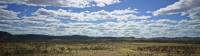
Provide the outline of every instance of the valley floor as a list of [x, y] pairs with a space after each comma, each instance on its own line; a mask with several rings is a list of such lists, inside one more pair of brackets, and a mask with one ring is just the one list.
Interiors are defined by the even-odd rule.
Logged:
[[0, 56], [200, 56], [200, 44], [192, 44], [174, 43], [165, 43], [139, 42], [97, 42], [93, 43], [85, 42], [87, 43], [79, 42], [71, 42], [73, 43], [67, 42], [60, 43], [56, 42], [0, 42]]

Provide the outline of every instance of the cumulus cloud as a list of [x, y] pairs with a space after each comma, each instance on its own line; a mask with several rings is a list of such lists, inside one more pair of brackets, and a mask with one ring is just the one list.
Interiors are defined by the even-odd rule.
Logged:
[[[140, 37], [182, 37], [186, 36], [195, 37], [199, 37], [200, 30], [199, 9], [198, 7], [190, 9], [188, 9], [185, 13], [190, 15], [188, 16], [192, 18], [192, 20], [181, 20], [179, 21], [167, 19], [149, 20], [145, 20], [152, 17], [150, 16], [139, 16], [135, 14], [140, 13], [135, 10], [130, 9], [126, 9], [109, 11], [102, 10], [94, 12], [87, 11], [79, 12], [74, 12], [66, 10], [61, 9], [57, 10], [50, 10], [42, 8], [38, 9], [33, 15], [29, 16], [18, 17], [18, 13], [13, 11], [2, 9], [8, 7], [6, 6], [0, 6], [0, 30], [2, 31], [6, 31], [11, 32], [15, 34], [22, 34], [26, 33], [31, 34], [37, 34], [58, 35], [78, 35], [99, 36], [104, 36], [123, 37], [127, 37], [131, 36]], [[87, 22], [90, 21], [100, 21], [102, 20], [108, 20], [107, 22], [103, 22], [99, 23]], [[65, 22], [69, 20], [74, 20], [78, 22]], [[107, 4], [101, 5], [95, 5], [98, 6], [104, 6]], [[110, 21], [109, 20], [113, 20], [117, 20], [117, 22], [113, 21]], [[110, 0], [106, 0], [107, 1], [112, 1]], [[104, 0], [102, 0], [102, 1], [106, 1]], [[28, 1], [30, 0], [25, 0]]]
[[18, 13], [13, 11], [3, 9], [8, 7], [6, 6], [8, 5], [0, 5], [0, 13], [1, 17], [0, 15], [0, 20], [4, 20], [7, 19], [5, 20], [10, 19], [19, 19], [17, 16]]
[[81, 12], [73, 12], [61, 9], [57, 10], [49, 10], [42, 8], [40, 9], [33, 14], [35, 15], [39, 15], [37, 16], [43, 15], [41, 16], [56, 17], [64, 17], [72, 19], [70, 20], [83, 21], [92, 21], [103, 20], [112, 19], [120, 21], [134, 20], [138, 19], [143, 20], [150, 18], [152, 17], [150, 16], [138, 16], [134, 14], [138, 13], [137, 11], [128, 9], [120, 10], [119, 10], [109, 11], [111, 12], [103, 10], [94, 12], [87, 11]]
[[7, 5], [0, 5], [0, 21], [5, 20], [10, 20], [15, 19], [13, 20], [18, 19], [19, 19], [17, 16], [18, 13], [13, 11], [7, 10], [4, 9], [7, 8]]
[[194, 8], [190, 10], [189, 10], [186, 12], [184, 13], [189, 14], [189, 17], [193, 19], [200, 19], [200, 7], [196, 7], [198, 8]]
[[[162, 19], [154, 21], [148, 21], [144, 20], [138, 21], [117, 22], [105, 22], [99, 23], [79, 22], [75, 22], [65, 23], [60, 21], [60, 19], [54, 18], [49, 18], [45, 16], [39, 15], [41, 16], [37, 16], [23, 17], [23, 19], [19, 20], [2, 20], [0, 21], [1, 23], [3, 22], [6, 24], [0, 24], [0, 29], [4, 29], [3, 31], [13, 32], [15, 34], [21, 34], [25, 33], [36, 34], [58, 35], [79, 35], [98, 36], [109, 36], [118, 37], [122, 37], [126, 36], [127, 37], [131, 36], [142, 37], [161, 37], [166, 36], [164, 37], [190, 36], [200, 36], [195, 32], [199, 32], [200, 28], [199, 26], [200, 26], [198, 22], [200, 22], [200, 21], [196, 20], [189, 21], [187, 20], [177, 21], [166, 19]], [[39, 33], [36, 32], [41, 32]]]
[[5, 5], [0, 5], [1, 10], [3, 8], [7, 8], [9, 6]]
[[121, 1], [119, 0], [1, 0], [0, 3], [10, 3], [23, 4], [35, 6], [56, 6], [67, 7], [71, 7], [82, 8], [94, 6], [104, 7], [104, 6], [113, 4], [118, 3]]
[[119, 3], [121, 1], [119, 0], [93, 0], [96, 2], [96, 6], [103, 7], [107, 5], [110, 5], [115, 3]]
[[[164, 15], [170, 15], [180, 13], [182, 17], [183, 16], [187, 16], [191, 18], [190, 20], [182, 20], [177, 22], [177, 24], [172, 25], [176, 27], [171, 27], [169, 28], [175, 28], [172, 30], [176, 31], [174, 34], [175, 35], [185, 36], [189, 36], [198, 37], [200, 32], [199, 29], [200, 31], [199, 25], [200, 27], [200, 22], [199, 24], [200, 20], [200, 0], [178, 0], [180, 1], [176, 2], [175, 3], [164, 8], [162, 8], [158, 10], [153, 12], [154, 17], [155, 16]], [[168, 32], [170, 31], [165, 31]], [[169, 29], [171, 30], [173, 29]]]
[[164, 8], [162, 8], [154, 12], [153, 15], [156, 16], [170, 13], [184, 12], [186, 11], [197, 7], [200, 7], [200, 0], [178, 0], [180, 1], [176, 2], [175, 3]]
[[[15, 34], [20, 34], [27, 33], [38, 34], [57, 35], [79, 35], [98, 36], [104, 36], [123, 37], [127, 37], [131, 36], [140, 37], [172, 37], [189, 36], [193, 37], [199, 36], [197, 32], [200, 32], [200, 23], [196, 23], [199, 22], [200, 22], [200, 21], [195, 20], [191, 21], [186, 20], [178, 21], [171, 20], [167, 19], [163, 19], [154, 21], [136, 21], [118, 22], [106, 22], [98, 23], [80, 22], [75, 22], [65, 23], [60, 21], [56, 21], [60, 19], [52, 18], [50, 18], [42, 19], [34, 17], [24, 17], [24, 19], [22, 20], [5, 20], [1, 22], [9, 22], [11, 23], [4, 24], [0, 24], [0, 30], [1, 28], [5, 29], [2, 31], [7, 31], [12, 32]], [[55, 20], [53, 23], [52, 20]], [[4, 27], [4, 28], [2, 27], [3, 25]], [[39, 32], [41, 33], [36, 33]]]

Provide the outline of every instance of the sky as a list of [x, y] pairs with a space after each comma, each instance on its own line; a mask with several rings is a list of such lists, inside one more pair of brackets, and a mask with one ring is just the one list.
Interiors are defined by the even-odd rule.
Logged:
[[200, 37], [200, 0], [0, 0], [0, 31], [4, 31], [9, 32], [13, 34], [34, 34], [53, 35], [57, 36], [68, 35], [85, 35], [89, 36], [122, 37], [176, 37]]

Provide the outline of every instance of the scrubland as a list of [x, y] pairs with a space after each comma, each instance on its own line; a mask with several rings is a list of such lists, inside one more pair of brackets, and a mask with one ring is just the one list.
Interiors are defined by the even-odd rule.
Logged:
[[188, 44], [180, 43], [165, 43], [147, 42], [129, 42], [123, 41], [119, 42], [115, 42], [109, 41], [111, 42], [1, 42], [0, 45], [0, 56], [200, 56], [200, 44], [192, 44], [186, 43]]

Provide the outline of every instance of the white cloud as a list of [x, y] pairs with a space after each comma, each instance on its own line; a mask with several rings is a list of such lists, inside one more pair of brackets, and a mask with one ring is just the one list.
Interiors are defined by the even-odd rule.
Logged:
[[[126, 36], [127, 37], [131, 36], [142, 37], [174, 37], [193, 36], [200, 36], [198, 35], [197, 35], [200, 29], [200, 25], [199, 20], [185, 20], [177, 21], [166, 19], [162, 19], [154, 21], [144, 21], [146, 20], [140, 21], [136, 21], [118, 22], [104, 22], [100, 23], [76, 22], [66, 23], [59, 21], [61, 19], [53, 18], [45, 18], [45, 19], [42, 17], [24, 17], [24, 19], [22, 20], [4, 20], [0, 22], [8, 23], [6, 24], [0, 24], [0, 30], [4, 25], [3, 31], [7, 31], [11, 32], [15, 34], [21, 34], [25, 33], [34, 34], [39, 34], [58, 35], [79, 35], [98, 36], [109, 36], [118, 37], [122, 37]], [[36, 33], [39, 32], [41, 33]]]
[[[200, 24], [199, 21], [200, 23], [200, 0], [178, 0], [180, 1], [176, 2], [175, 3], [164, 8], [162, 8], [158, 10], [153, 12], [154, 17], [155, 16], [164, 15], [170, 15], [174, 14], [181, 13], [181, 16], [187, 16], [188, 14], [188, 17], [192, 18], [188, 20], [182, 20], [177, 22], [177, 24], [172, 25], [176, 27], [169, 27], [174, 29], [172, 30], [176, 32], [173, 32], [175, 33], [170, 35], [180, 36], [184, 36], [199, 37], [200, 35], [199, 36], [200, 30], [199, 32], [200, 28], [199, 29]], [[168, 32], [170, 31], [166, 31], [164, 32]], [[169, 29], [171, 30], [173, 29]]]
[[152, 11], [146, 11], [146, 13], [150, 14], [154, 12]]
[[[122, 37], [126, 36], [127, 37], [131, 36], [142, 37], [181, 37], [186, 36], [195, 37], [199, 37], [200, 29], [200, 21], [198, 18], [197, 20], [199, 13], [199, 8], [196, 8], [188, 11], [185, 13], [188, 13], [191, 18], [194, 18], [191, 20], [184, 20], [178, 21], [166, 19], [161, 19], [153, 21], [145, 20], [151, 17], [149, 16], [138, 16], [134, 14], [139, 13], [135, 10], [127, 9], [121, 10], [107, 11], [103, 10], [94, 12], [87, 11], [81, 12], [75, 12], [67, 11], [62, 9], [56, 10], [49, 10], [41, 8], [31, 16], [26, 16], [19, 18], [17, 13], [16, 12], [3, 9], [0, 8], [0, 30], [2, 31], [6, 31], [11, 32], [15, 34], [22, 34], [26, 33], [31, 34], [38, 34], [59, 35], [78, 35], [99, 36], [107, 36]], [[108, 20], [110, 19], [119, 20], [118, 22], [114, 22], [110, 21], [108, 22], [94, 23], [85, 22], [88, 21]], [[80, 21], [83, 21], [81, 22], [62, 22], [68, 19]], [[141, 19], [138, 21], [136, 20]]]
[[[15, 20], [20, 18], [18, 17], [17, 16], [18, 13], [13, 11], [7, 10], [4, 9], [7, 8], [7, 5], [0, 5], [0, 21], [4, 20]], [[1, 23], [2, 22], [0, 22], [0, 23]]]
[[36, 15], [38, 16], [33, 16], [25, 17], [27, 16], [23, 17], [25, 19], [23, 20], [36, 21], [49, 22], [60, 22], [60, 20], [55, 18], [41, 15]]
[[198, 8], [194, 8], [190, 10], [189, 10], [186, 12], [184, 13], [189, 14], [189, 17], [193, 19], [199, 19], [200, 21], [200, 7], [196, 7]]
[[191, 9], [198, 7], [200, 7], [200, 0], [178, 0], [180, 1], [176, 2], [175, 3], [164, 8], [162, 8], [154, 12], [154, 13], [152, 14], [156, 16], [170, 13], [183, 12], [184, 12]]
[[93, 0], [96, 2], [96, 6], [103, 7], [107, 5], [110, 5], [115, 3], [119, 3], [121, 1], [119, 0]]
[[35, 6], [56, 6], [67, 7], [71, 7], [82, 8], [94, 6], [104, 7], [104, 6], [113, 4], [118, 3], [121, 1], [119, 0], [1, 0], [0, 3], [12, 3], [21, 4], [25, 4]]
[[5, 5], [0, 5], [1, 10], [3, 8], [7, 8], [9, 6]]
[[72, 19], [70, 20], [83, 21], [94, 21], [101, 20], [114, 19], [120, 21], [136, 20], [137, 19], [144, 20], [149, 18], [152, 16], [140, 16], [134, 15], [139, 12], [137, 12], [134, 10], [127, 9], [121, 10], [115, 10], [110, 12], [108, 11], [103, 10], [95, 12], [83, 11], [85, 12], [72, 12], [61, 9], [57, 10], [49, 10], [41, 8], [42, 9], [40, 9], [35, 13], [33, 14], [36, 15], [41, 15], [51, 17], [64, 17]]
[[7, 7], [5, 4], [4, 6], [0, 6], [0, 20], [7, 20], [11, 19], [9, 20], [14, 19], [19, 19], [17, 16], [18, 13], [13, 11], [3, 9]]

